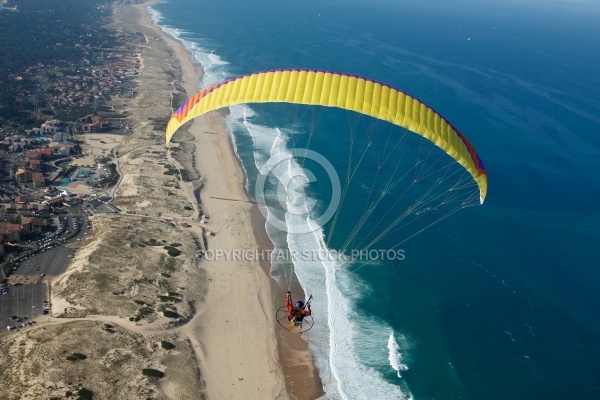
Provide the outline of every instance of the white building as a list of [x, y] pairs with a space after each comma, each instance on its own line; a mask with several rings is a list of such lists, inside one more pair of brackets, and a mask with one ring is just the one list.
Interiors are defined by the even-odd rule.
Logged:
[[67, 139], [67, 133], [65, 132], [56, 132], [54, 135], [54, 141], [57, 142], [65, 142]]

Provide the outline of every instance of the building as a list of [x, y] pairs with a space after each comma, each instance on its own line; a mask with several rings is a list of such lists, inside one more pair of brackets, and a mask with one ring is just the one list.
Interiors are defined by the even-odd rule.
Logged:
[[19, 168], [15, 174], [15, 178], [17, 182], [22, 183], [32, 182], [32, 174], [30, 170], [22, 168]]
[[40, 128], [33, 128], [25, 131], [27, 136], [39, 136], [43, 134], [43, 130]]
[[90, 114], [83, 117], [78, 120], [80, 124], [82, 131], [87, 132], [98, 132], [107, 130], [111, 128], [111, 123], [103, 120], [100, 116]]
[[0, 243], [13, 242], [20, 241], [21, 225], [9, 222], [0, 222]]
[[57, 142], [63, 142], [67, 141], [68, 136], [66, 132], [65, 132], [59, 131], [61, 132], [56, 132], [54, 135], [54, 141]]
[[41, 125], [41, 129], [46, 133], [54, 134], [55, 133], [59, 131], [60, 129], [59, 124], [60, 126], [60, 121], [55, 119], [53, 119], [47, 121]]
[[21, 233], [41, 233], [44, 225], [42, 218], [36, 217], [22, 217], [21, 222]]
[[34, 159], [29, 161], [30, 169], [35, 172], [41, 172], [41, 167], [42, 163], [40, 159]]

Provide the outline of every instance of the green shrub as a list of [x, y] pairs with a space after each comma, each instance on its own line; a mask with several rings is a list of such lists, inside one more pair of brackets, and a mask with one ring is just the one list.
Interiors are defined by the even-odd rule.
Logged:
[[170, 259], [165, 259], [162, 263], [161, 267], [165, 269], [169, 272], [173, 272], [176, 270], [175, 266], [175, 262], [174, 260], [169, 258]]
[[145, 376], [156, 377], [160, 378], [164, 377], [165, 374], [161, 371], [154, 369], [146, 368], [148, 369], [142, 369], [142, 374]]
[[179, 298], [170, 296], [158, 296], [161, 301], [164, 302], [173, 302], [178, 303], [182, 301]]
[[84, 360], [88, 357], [87, 356], [81, 353], [74, 353], [70, 355], [65, 358], [70, 361], [75, 361]]
[[168, 246], [164, 246], [164, 247], [167, 251], [168, 255], [172, 257], [176, 257], [180, 255], [181, 253], [181, 251], [174, 247]]
[[150, 307], [146, 306], [144, 307], [143, 307], [138, 310], [138, 314], [140, 317], [144, 317], [150, 314], [155, 311]]
[[188, 171], [184, 169], [183, 169], [179, 172], [181, 172], [181, 179], [186, 182], [189, 182], [193, 180], [193, 175]]
[[172, 318], [178, 318], [181, 316], [177, 313], [169, 310], [166, 310], [162, 312], [165, 317]]
[[175, 345], [173, 343], [166, 341], [161, 341], [161, 345], [163, 349], [169, 350], [175, 348]]
[[82, 388], [77, 391], [78, 399], [84, 400], [88, 400], [93, 398], [93, 393], [91, 390], [83, 388]]

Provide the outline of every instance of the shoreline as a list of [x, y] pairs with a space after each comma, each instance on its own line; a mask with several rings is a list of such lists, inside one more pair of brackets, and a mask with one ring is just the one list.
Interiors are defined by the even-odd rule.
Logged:
[[[296, 334], [290, 334], [279, 327], [274, 318], [276, 309], [284, 302], [285, 290], [279, 287], [270, 274], [270, 264], [267, 260], [259, 262], [258, 270], [263, 276], [258, 279], [269, 287], [266, 291], [259, 288], [257, 300], [261, 305], [276, 343], [275, 357], [283, 373], [287, 395], [292, 397], [307, 399], [317, 398], [324, 394], [320, 380], [306, 341]], [[210, 141], [221, 135], [220, 142], [227, 141], [227, 156], [224, 151], [220, 155], [225, 156], [218, 159], [219, 163], [226, 163], [235, 172], [237, 188], [230, 188], [247, 199], [252, 200], [245, 186], [247, 179], [241, 162], [236, 153], [232, 141], [226, 131], [223, 116], [217, 112], [206, 116], [209, 122], [194, 121], [187, 131], [194, 136], [196, 167], [201, 174], [203, 180], [210, 181], [216, 174], [208, 168], [202, 168], [202, 164], [206, 159], [199, 147], [199, 136], [209, 136]], [[199, 80], [203, 71], [202, 65], [193, 61], [191, 53], [182, 43], [155, 24], [147, 8], [162, 2], [158, 0], [150, 0], [139, 6], [143, 10], [142, 23], [150, 23], [161, 36], [174, 50], [182, 71], [182, 84], [189, 98], [197, 92]], [[256, 250], [272, 250], [273, 246], [265, 228], [265, 219], [256, 204], [240, 205], [249, 218], [250, 230]], [[200, 192], [203, 210], [209, 212], [212, 224], [214, 212], [207, 210], [212, 208], [209, 190], [205, 186]], [[207, 123], [211, 129], [219, 130], [218, 135], [208, 135], [204, 134]], [[210, 269], [208, 260], [200, 262], [201, 268]], [[215, 338], [203, 338], [201, 333], [198, 338], [202, 343]], [[205, 369], [212, 369], [208, 364], [205, 368], [201, 366], [204, 378], [206, 381]], [[207, 381], [207, 391], [210, 397], [212, 391]], [[215, 285], [214, 283], [209, 285], [209, 296]], [[302, 292], [296, 282], [295, 293]], [[204, 315], [203, 305], [197, 312]], [[281, 397], [284, 393], [278, 393], [277, 398]], [[209, 243], [215, 240], [211, 237]]]
[[[301, 335], [289, 333], [281, 328], [274, 319], [272, 326], [276, 334], [279, 360], [285, 374], [288, 393], [292, 396], [302, 399], [317, 399], [325, 394], [323, 386], [308, 346], [308, 342], [303, 339]], [[266, 220], [256, 204], [250, 209], [254, 233], [259, 243], [258, 250], [273, 250], [274, 247], [265, 229]], [[270, 275], [271, 264], [266, 260], [261, 260], [260, 265], [264, 273], [270, 278], [272, 297], [275, 306], [272, 312], [273, 316], [280, 306], [284, 304], [286, 290], [278, 286], [276, 282]], [[303, 293], [302, 289], [294, 275], [291, 289], [293, 293]]]

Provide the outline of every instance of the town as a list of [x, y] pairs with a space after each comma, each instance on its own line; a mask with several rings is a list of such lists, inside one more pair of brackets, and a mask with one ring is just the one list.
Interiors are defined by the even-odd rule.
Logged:
[[[27, 129], [25, 135], [13, 134], [5, 136], [2, 145], [6, 150], [1, 153], [0, 190], [0, 255], [3, 259], [2, 268], [6, 278], [16, 267], [21, 254], [31, 251], [32, 243], [38, 242], [44, 237], [51, 237], [60, 232], [59, 215], [77, 215], [94, 212], [89, 209], [99, 206], [103, 201], [111, 200], [109, 196], [98, 194], [101, 190], [113, 185], [117, 176], [115, 168], [108, 158], [88, 164], [77, 163], [78, 158], [84, 160], [75, 131], [89, 129], [93, 117], [89, 116], [80, 119], [77, 123], [64, 123], [57, 120], [49, 120], [38, 128]], [[104, 122], [96, 122], [99, 126]]]
[[[135, 96], [135, 79], [140, 76], [141, 61], [138, 47], [144, 42], [144, 35], [102, 27], [113, 4], [97, 1], [98, 5], [77, 3], [52, 6], [35, 1], [30, 3], [5, 3], [0, 18], [4, 26], [4, 37], [17, 47], [0, 46], [0, 58], [7, 61], [0, 66], [0, 219], [0, 299], [4, 302], [0, 317], [10, 331], [32, 324], [34, 315], [49, 313], [48, 290], [42, 279], [47, 275], [57, 275], [65, 271], [77, 245], [92, 227], [89, 217], [97, 213], [113, 213], [119, 211], [108, 203], [112, 198], [110, 190], [118, 182], [119, 176], [110, 146], [100, 154], [87, 154], [83, 145], [87, 136], [101, 134], [125, 136], [131, 128], [127, 124], [127, 101]], [[42, 6], [57, 19], [48, 35], [36, 35], [35, 51], [28, 51], [32, 45], [18, 30], [24, 19], [42, 31], [46, 28], [45, 16], [35, 11]], [[72, 18], [80, 18], [87, 23], [77, 26]], [[123, 0], [114, 3], [135, 3], [139, 1]], [[93, 140], [105, 143], [96, 136]], [[51, 43], [51, 51], [45, 51]], [[12, 290], [19, 292], [13, 297]]]

